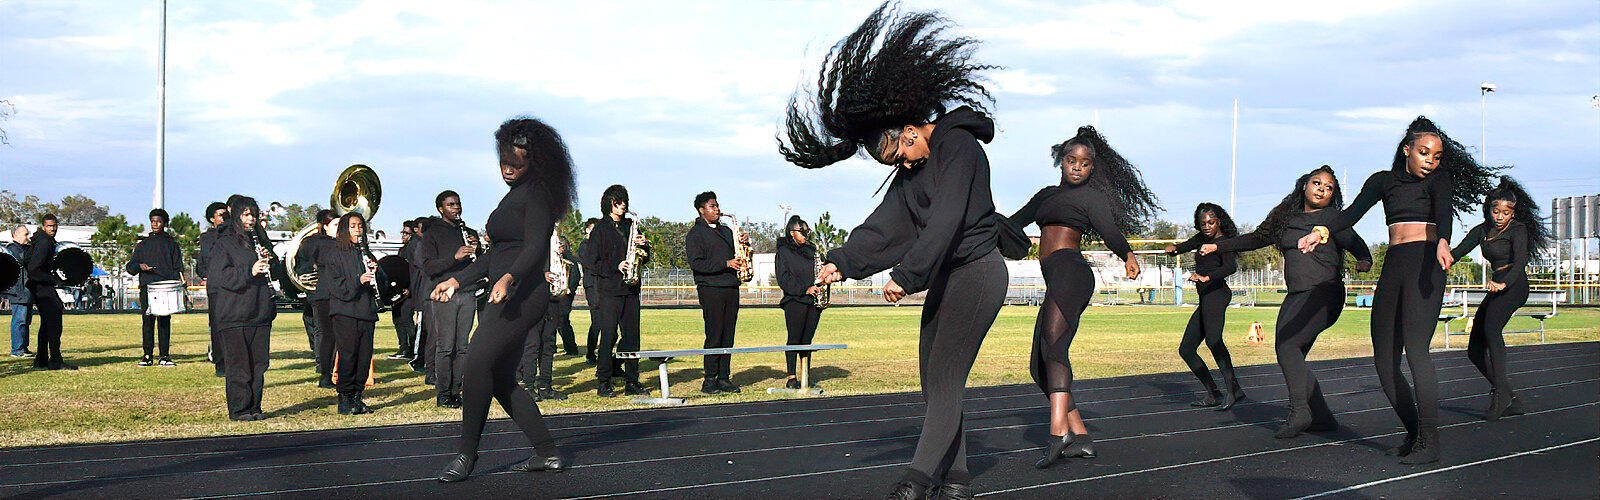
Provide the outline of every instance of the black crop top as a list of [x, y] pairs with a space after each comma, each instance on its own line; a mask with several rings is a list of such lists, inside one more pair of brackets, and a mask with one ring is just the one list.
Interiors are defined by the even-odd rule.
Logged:
[[[1237, 271], [1237, 257], [1234, 251], [1220, 251], [1200, 256], [1196, 251], [1194, 273], [1211, 279], [1203, 284], [1213, 286], [1225, 284], [1224, 279]], [[1205, 243], [1217, 243], [1220, 239], [1213, 239], [1204, 235], [1204, 233], [1197, 233], [1189, 239], [1176, 245], [1175, 254], [1193, 252]]]
[[1492, 223], [1484, 222], [1474, 227], [1452, 251], [1454, 258], [1459, 259], [1476, 246], [1481, 244], [1483, 257], [1488, 260], [1493, 271], [1492, 276], [1494, 281], [1504, 284], [1512, 284], [1525, 278], [1525, 268], [1530, 258], [1530, 252], [1526, 227], [1521, 222], [1514, 222], [1504, 230], [1492, 236], [1487, 235], [1494, 230]]
[[1387, 170], [1374, 173], [1366, 182], [1357, 196], [1343, 211], [1336, 224], [1326, 226], [1332, 233], [1353, 227], [1379, 199], [1383, 200], [1386, 224], [1409, 222], [1426, 222], [1435, 224], [1438, 238], [1448, 241], [1451, 234], [1453, 210], [1451, 205], [1453, 180], [1448, 169], [1437, 169], [1424, 178], [1419, 179], [1404, 171]]
[[1062, 226], [1086, 232], [1091, 228], [1098, 234], [1105, 245], [1120, 258], [1125, 259], [1131, 248], [1112, 216], [1113, 205], [1102, 192], [1086, 186], [1069, 186], [1051, 186], [1043, 188], [1024, 206], [1008, 218], [1011, 223], [1020, 228], [1036, 222], [1041, 228], [1048, 226]]
[[1331, 226], [1339, 217], [1338, 211], [1325, 209], [1309, 213], [1303, 212], [1294, 214], [1286, 221], [1281, 236], [1273, 241], [1258, 231], [1218, 241], [1217, 245], [1220, 251], [1248, 251], [1274, 244], [1283, 256], [1285, 280], [1288, 291], [1295, 292], [1307, 290], [1324, 283], [1342, 281], [1343, 261], [1341, 251], [1348, 251], [1360, 262], [1372, 262], [1372, 256], [1364, 240], [1351, 228], [1332, 233], [1331, 243], [1318, 245], [1311, 253], [1302, 253], [1298, 248], [1298, 238], [1312, 230], [1316, 226]]

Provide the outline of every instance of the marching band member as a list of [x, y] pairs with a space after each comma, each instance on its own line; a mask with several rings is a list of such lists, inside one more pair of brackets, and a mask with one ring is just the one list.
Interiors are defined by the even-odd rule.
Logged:
[[159, 365], [165, 367], [177, 366], [170, 358], [171, 316], [149, 316], [149, 285], [157, 281], [180, 280], [182, 271], [182, 253], [177, 241], [166, 230], [169, 219], [168, 213], [163, 208], [151, 210], [148, 217], [151, 229], [148, 237], [137, 243], [126, 267], [126, 272], [139, 277], [143, 356], [137, 366], [146, 367], [156, 364], [152, 357], [157, 328], [159, 330]]
[[277, 314], [270, 285], [273, 279], [272, 258], [264, 233], [258, 225], [259, 208], [254, 199], [241, 196], [230, 203], [228, 227], [213, 243], [208, 261], [208, 279], [212, 294], [210, 299], [224, 348], [227, 374], [225, 386], [230, 419], [240, 421], [260, 420], [266, 418], [261, 409], [264, 388], [263, 379], [269, 363], [271, 323]]
[[[736, 272], [745, 262], [735, 257], [735, 239], [732, 229], [718, 223], [722, 215], [715, 193], [707, 191], [696, 196], [694, 204], [699, 216], [685, 237], [685, 251], [693, 274], [704, 323], [705, 336], [704, 349], [733, 347], [739, 307], [739, 291], [742, 283]], [[731, 355], [705, 355], [704, 360], [704, 379], [701, 391], [707, 394], [736, 393], [741, 389], [730, 381]]]

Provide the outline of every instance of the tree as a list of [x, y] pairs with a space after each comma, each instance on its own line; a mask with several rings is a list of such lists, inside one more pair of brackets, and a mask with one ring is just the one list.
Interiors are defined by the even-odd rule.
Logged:
[[293, 232], [297, 231], [308, 225], [315, 219], [316, 213], [323, 209], [317, 204], [312, 204], [304, 207], [298, 204], [291, 204], [283, 207], [282, 213], [271, 218], [267, 226], [269, 230], [273, 230]]
[[110, 212], [107, 207], [84, 195], [78, 194], [66, 196], [58, 203], [42, 202], [36, 195], [23, 195], [19, 201], [17, 193], [6, 190], [0, 190], [0, 222], [15, 224], [25, 223], [36, 224], [39, 217], [45, 214], [55, 214], [62, 225], [78, 225], [83, 226], [96, 225]]
[[827, 249], [837, 248], [843, 245], [848, 236], [848, 231], [835, 226], [831, 220], [831, 214], [825, 210], [821, 215], [813, 227], [813, 234], [817, 241], [820, 248]]
[[0, 221], [9, 224], [38, 223], [37, 218], [41, 215], [40, 208], [40, 199], [34, 195], [23, 195], [19, 200], [19, 194], [7, 190], [0, 190]]
[[[1282, 253], [1278, 251], [1273, 244], [1268, 246], [1238, 254], [1237, 258], [1239, 270], [1249, 270], [1284, 269]], [[1238, 228], [1241, 235], [1252, 232], [1254, 227], [1247, 223]]]
[[570, 250], [575, 253], [577, 245], [583, 241], [583, 227], [586, 220], [579, 209], [574, 207], [558, 222], [557, 231], [572, 246]]
[[195, 260], [198, 256], [198, 240], [201, 233], [198, 223], [187, 213], [181, 212], [171, 218], [169, 230], [174, 236], [178, 243], [182, 252], [185, 267], [191, 270], [195, 268]]
[[775, 252], [777, 238], [781, 237], [783, 231], [780, 225], [769, 222], [741, 222], [741, 229], [750, 239], [752, 253], [768, 253]]
[[639, 229], [651, 246], [651, 255], [646, 267], [654, 269], [688, 268], [688, 260], [684, 246], [685, 238], [691, 226], [689, 223], [668, 221], [653, 216], [645, 217], [638, 221]]
[[139, 237], [144, 231], [144, 225], [130, 226], [125, 215], [119, 215], [104, 217], [96, 225], [97, 230], [90, 238], [91, 249], [87, 249], [101, 268], [120, 268], [122, 263], [127, 262]]
[[1152, 223], [1150, 227], [1138, 236], [1143, 239], [1186, 239], [1196, 232], [1187, 224], [1181, 224], [1163, 220], [1157, 220]]

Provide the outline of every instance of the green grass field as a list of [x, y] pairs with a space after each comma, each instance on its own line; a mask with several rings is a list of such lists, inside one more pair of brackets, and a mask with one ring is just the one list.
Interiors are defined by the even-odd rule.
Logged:
[[[316, 388], [313, 364], [298, 313], [280, 313], [272, 338], [273, 362], [267, 376], [265, 403], [268, 421], [235, 423], [226, 419], [222, 381], [205, 360], [205, 314], [179, 315], [173, 319], [173, 350], [178, 368], [135, 367], [140, 347], [137, 315], [75, 315], [66, 317], [65, 358], [83, 368], [74, 372], [32, 371], [30, 359], [0, 358], [0, 447], [243, 434], [457, 420], [460, 412], [434, 407], [432, 390], [401, 362], [381, 358], [395, 351], [395, 334], [386, 319], [378, 325], [378, 384], [366, 393], [377, 413], [355, 417], [337, 415], [333, 391]], [[847, 343], [850, 349], [817, 354], [813, 374], [830, 396], [917, 390], [917, 329], [920, 307], [863, 307], [828, 309], [816, 338], [817, 343]], [[1185, 370], [1174, 350], [1192, 308], [1149, 306], [1090, 307], [1073, 347], [1074, 374], [1081, 379]], [[1036, 308], [1011, 306], [1004, 308], [985, 342], [968, 385], [974, 386], [1031, 383], [1027, 365]], [[780, 353], [734, 356], [734, 381], [746, 388], [741, 395], [706, 396], [699, 393], [700, 360], [686, 358], [673, 363], [672, 390], [693, 405], [782, 398], [764, 391], [783, 384], [784, 360]], [[1274, 363], [1270, 337], [1277, 308], [1230, 309], [1227, 340], [1237, 365]], [[541, 405], [548, 414], [635, 408], [626, 398], [602, 399], [594, 395], [593, 370], [581, 358], [557, 355], [556, 388], [573, 395], [569, 400]], [[698, 347], [703, 342], [699, 310], [645, 310], [643, 320], [645, 349]], [[1370, 355], [1367, 311], [1350, 309], [1333, 329], [1323, 334], [1313, 353], [1314, 360]], [[781, 310], [748, 308], [740, 312], [739, 346], [783, 344]], [[1548, 323], [1550, 342], [1600, 341], [1600, 310], [1568, 309]], [[1270, 339], [1265, 344], [1247, 344], [1244, 340], [1250, 323], [1262, 322]], [[587, 311], [572, 315], [580, 337], [588, 326]], [[656, 384], [654, 361], [642, 366], [646, 385]], [[1510, 335], [1510, 345], [1538, 342], [1537, 335]], [[1513, 328], [1535, 325], [1532, 319], [1516, 319]]]

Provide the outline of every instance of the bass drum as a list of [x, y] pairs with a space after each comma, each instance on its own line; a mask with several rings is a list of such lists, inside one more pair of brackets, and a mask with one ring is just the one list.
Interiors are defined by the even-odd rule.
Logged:
[[378, 286], [378, 303], [382, 306], [391, 307], [402, 301], [404, 291], [411, 287], [410, 264], [403, 258], [397, 255], [390, 255], [378, 259], [375, 276]]
[[61, 282], [59, 286], [78, 286], [84, 284], [92, 274], [94, 266], [92, 257], [85, 251], [75, 245], [68, 243], [59, 243], [53, 261], [53, 273]]
[[9, 254], [0, 252], [0, 290], [8, 289], [15, 285], [21, 278], [22, 267], [18, 261]]

